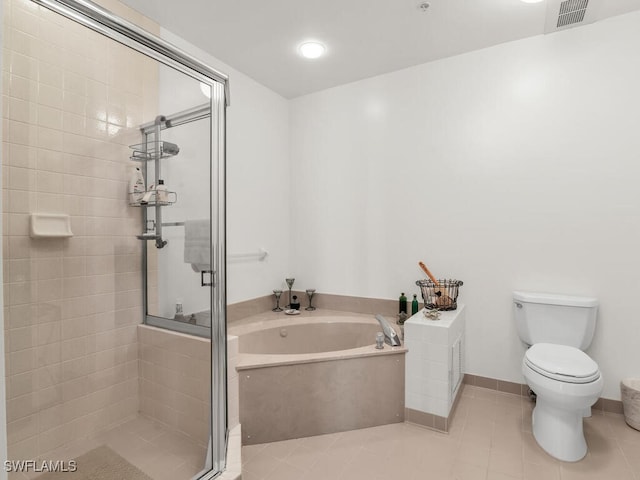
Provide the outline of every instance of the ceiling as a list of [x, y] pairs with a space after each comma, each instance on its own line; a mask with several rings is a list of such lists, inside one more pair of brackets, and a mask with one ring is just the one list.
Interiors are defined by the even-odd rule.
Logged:
[[[518, 0], [429, 0], [430, 6], [424, 13], [418, 6], [421, 0], [185, 0], [178, 1], [123, 0], [127, 4], [217, 58], [287, 98], [291, 98], [384, 73], [486, 47], [544, 33], [547, 8], [552, 16], [557, 14], [561, 0], [547, 0], [532, 5]], [[640, 0], [589, 0], [589, 19], [595, 21], [640, 9]], [[327, 46], [327, 53], [318, 60], [307, 60], [298, 55], [297, 48], [300, 43], [311, 39], [320, 41]]]

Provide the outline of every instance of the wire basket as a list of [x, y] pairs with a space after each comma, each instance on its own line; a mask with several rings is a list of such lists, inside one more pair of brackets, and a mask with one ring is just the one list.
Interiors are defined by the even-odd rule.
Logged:
[[416, 281], [416, 285], [420, 287], [425, 307], [429, 309], [434, 309], [446, 311], [457, 310], [457, 299], [459, 291], [459, 287], [463, 285], [463, 281], [451, 279], [438, 279], [439, 287], [430, 279]]

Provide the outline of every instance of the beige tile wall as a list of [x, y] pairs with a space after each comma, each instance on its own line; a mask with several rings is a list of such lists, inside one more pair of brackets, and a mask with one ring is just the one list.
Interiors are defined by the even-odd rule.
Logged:
[[[140, 374], [139, 381], [140, 412], [144, 415], [161, 422], [193, 438], [200, 444], [206, 446], [208, 441], [210, 418], [210, 402], [209, 389], [211, 374], [210, 340], [144, 325], [140, 325], [138, 329], [139, 363]], [[239, 426], [239, 394], [238, 373], [236, 369], [238, 354], [238, 336], [227, 336], [228, 426], [229, 431]]]
[[[127, 144], [138, 141], [137, 124], [154, 116], [157, 97], [157, 66], [150, 60], [25, 0], [5, 0], [3, 24], [3, 238], [9, 458], [47, 458], [48, 452], [103, 427], [118, 423], [138, 411], [137, 324], [141, 323], [141, 244], [134, 238], [140, 229], [140, 211], [125, 204], [129, 165]], [[75, 237], [68, 239], [31, 239], [28, 235], [29, 213], [69, 213]]]
[[[373, 315], [379, 313], [396, 320], [398, 312], [398, 301], [394, 300], [338, 295], [319, 292], [314, 295], [312, 303], [316, 308], [348, 312], [371, 314]], [[265, 296], [229, 305], [227, 312], [227, 322], [232, 323], [250, 316], [269, 311], [275, 307], [275, 296], [271, 294]], [[305, 309], [308, 305], [308, 298], [305, 292], [293, 290], [291, 295], [297, 295], [301, 302], [301, 308]], [[284, 291], [280, 300], [280, 307], [284, 308], [288, 301], [288, 291]], [[424, 304], [420, 302], [420, 309]]]
[[210, 416], [211, 342], [206, 339], [143, 325], [139, 325], [138, 331], [140, 376], [139, 380], [140, 412], [145, 415], [189, 436], [201, 445], [207, 446], [209, 435]]

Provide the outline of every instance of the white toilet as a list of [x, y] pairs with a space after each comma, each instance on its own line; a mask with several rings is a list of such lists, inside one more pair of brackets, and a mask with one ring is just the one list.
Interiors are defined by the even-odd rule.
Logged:
[[599, 398], [603, 389], [603, 380], [596, 362], [583, 352], [591, 343], [595, 329], [598, 301], [594, 298], [523, 292], [513, 292], [516, 327], [521, 340], [531, 347], [525, 353], [522, 365], [523, 374], [527, 384], [538, 396], [532, 419], [533, 435], [540, 446], [552, 456], [560, 460], [574, 462], [583, 458], [588, 451], [583, 431], [583, 417], [590, 416], [591, 407]]

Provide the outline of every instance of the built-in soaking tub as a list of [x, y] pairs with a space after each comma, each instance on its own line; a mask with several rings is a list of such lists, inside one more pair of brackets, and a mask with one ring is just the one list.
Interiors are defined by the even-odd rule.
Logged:
[[336, 432], [399, 422], [404, 420], [404, 347], [391, 347], [387, 345], [381, 350], [375, 349], [375, 337], [380, 328], [373, 316], [350, 314], [315, 314], [286, 317], [272, 314], [253, 317], [251, 321], [231, 326], [228, 334], [238, 336], [239, 357], [236, 365], [239, 379], [240, 421], [242, 426], [243, 444], [247, 445]]

